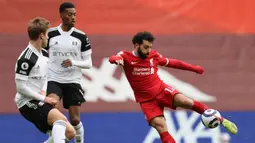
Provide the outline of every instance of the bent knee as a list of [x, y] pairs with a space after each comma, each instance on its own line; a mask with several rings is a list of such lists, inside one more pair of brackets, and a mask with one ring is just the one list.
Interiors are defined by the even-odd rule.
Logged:
[[60, 98], [57, 94], [53, 93], [51, 93], [46, 96], [49, 97], [50, 97], [55, 99], [59, 101], [60, 99]]
[[57, 109], [53, 108], [53, 110], [52, 108], [48, 114], [48, 123], [49, 125], [53, 125], [54, 122], [58, 120], [62, 120], [67, 122], [68, 121], [66, 117]]
[[78, 116], [72, 116], [74, 117], [70, 118], [70, 121], [73, 126], [77, 126], [80, 122], [80, 117]]
[[150, 123], [151, 126], [155, 128], [158, 132], [163, 132], [167, 131], [167, 127], [165, 119], [163, 116], [159, 116], [154, 118], [153, 118]]
[[66, 129], [66, 136], [69, 140], [73, 139], [76, 135], [76, 131], [75, 130], [72, 126], [68, 126]]

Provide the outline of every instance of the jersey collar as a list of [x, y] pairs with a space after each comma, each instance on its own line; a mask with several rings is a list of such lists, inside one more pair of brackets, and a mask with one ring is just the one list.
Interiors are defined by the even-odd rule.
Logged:
[[68, 32], [67, 30], [67, 32], [62, 30], [61, 25], [62, 27], [62, 22], [58, 27], [58, 31], [59, 31], [61, 35], [65, 35], [65, 34], [69, 35], [73, 32], [74, 28], [73, 26]]
[[39, 52], [30, 42], [28, 45], [28, 46], [33, 52], [39, 56], [40, 54], [41, 56], [41, 52]]
[[132, 51], [132, 54], [137, 57], [138, 57], [135, 53], [135, 51]]

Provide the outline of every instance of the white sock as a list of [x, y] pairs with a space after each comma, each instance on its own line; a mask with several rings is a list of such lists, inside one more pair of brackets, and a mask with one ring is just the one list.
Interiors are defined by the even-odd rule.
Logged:
[[62, 120], [58, 120], [53, 123], [52, 135], [54, 143], [65, 143], [65, 139], [66, 139], [65, 135], [66, 129], [66, 122]]
[[48, 136], [50, 137], [45, 141], [42, 143], [55, 143], [53, 141], [53, 137], [52, 136]]
[[[49, 135], [48, 139], [42, 143], [55, 143], [53, 141], [52, 132], [50, 130], [47, 134]], [[70, 140], [66, 137], [66, 140], [65, 138], [66, 143], [69, 143]]]
[[75, 139], [75, 143], [84, 143], [84, 130], [82, 122], [81, 122], [76, 126], [74, 126], [74, 127], [76, 131], [76, 135], [74, 141]]

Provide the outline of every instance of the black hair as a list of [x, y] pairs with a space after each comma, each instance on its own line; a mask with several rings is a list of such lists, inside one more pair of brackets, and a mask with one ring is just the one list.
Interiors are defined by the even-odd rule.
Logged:
[[75, 8], [74, 4], [70, 2], [65, 2], [61, 4], [59, 8], [59, 12], [61, 13], [65, 11], [65, 9], [70, 8]]
[[139, 32], [135, 35], [134, 36], [132, 40], [133, 44], [135, 45], [137, 42], [140, 46], [143, 42], [143, 40], [148, 40], [146, 41], [152, 42], [156, 39], [155, 38], [150, 32], [145, 31], [143, 32]]

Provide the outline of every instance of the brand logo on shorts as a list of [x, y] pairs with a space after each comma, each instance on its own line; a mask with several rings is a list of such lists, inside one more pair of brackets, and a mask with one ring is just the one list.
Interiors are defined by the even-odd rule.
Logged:
[[40, 107], [44, 105], [44, 102], [40, 101], [38, 104]]
[[131, 64], [137, 64], [139, 62], [133, 61], [132, 60]]
[[33, 108], [35, 110], [39, 107], [35, 104], [30, 102], [27, 102], [26, 104], [29, 108]]

